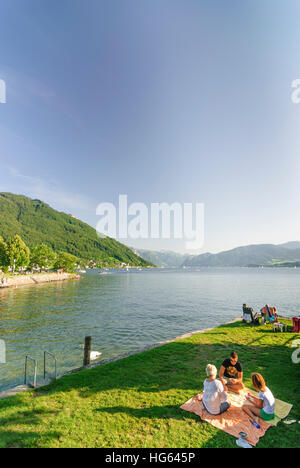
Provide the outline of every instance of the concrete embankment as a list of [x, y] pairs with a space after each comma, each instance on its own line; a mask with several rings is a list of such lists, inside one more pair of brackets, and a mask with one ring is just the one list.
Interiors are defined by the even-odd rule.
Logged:
[[13, 277], [6, 277], [0, 278], [0, 288], [4, 288], [15, 287], [26, 285], [32, 285], [36, 284], [67, 280], [72, 279], [78, 279], [81, 277], [75, 274], [69, 273], [40, 273], [42, 274], [24, 275], [17, 275]]

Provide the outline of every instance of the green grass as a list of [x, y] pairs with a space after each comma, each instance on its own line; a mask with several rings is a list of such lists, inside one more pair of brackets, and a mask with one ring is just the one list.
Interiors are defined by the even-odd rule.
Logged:
[[[293, 339], [297, 338], [297, 334], [287, 333], [273, 333], [271, 325], [254, 327], [239, 322], [217, 328], [212, 331], [168, 344], [143, 353], [64, 377], [47, 387], [0, 401], [0, 447], [149, 447], [153, 448], [206, 447], [236, 447], [235, 438], [201, 421], [198, 416], [181, 410], [180, 405], [200, 391], [205, 377], [206, 363], [213, 363], [219, 367], [232, 350], [236, 350], [244, 367], [244, 378], [246, 386], [251, 387], [251, 372], [260, 371], [276, 397], [294, 405], [289, 417], [300, 421], [299, 392], [300, 364], [294, 364], [291, 359]], [[300, 423], [288, 426], [280, 422], [277, 427], [271, 427], [256, 447], [300, 447]]]

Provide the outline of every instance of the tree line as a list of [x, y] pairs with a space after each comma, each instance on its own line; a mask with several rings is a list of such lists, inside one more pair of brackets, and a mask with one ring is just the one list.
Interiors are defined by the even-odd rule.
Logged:
[[70, 272], [74, 271], [79, 262], [78, 258], [66, 252], [55, 253], [47, 244], [40, 244], [34, 247], [31, 251], [19, 235], [15, 235], [14, 237], [10, 238], [6, 243], [0, 235], [0, 267], [3, 272], [13, 271], [14, 272], [20, 269], [26, 269], [31, 270], [34, 268], [47, 270], [51, 269], [68, 271]]

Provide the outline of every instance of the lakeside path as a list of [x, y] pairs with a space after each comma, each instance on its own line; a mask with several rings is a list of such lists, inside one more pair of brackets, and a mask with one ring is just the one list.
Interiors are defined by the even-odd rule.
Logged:
[[52, 282], [69, 280], [72, 279], [79, 279], [81, 276], [73, 273], [58, 273], [52, 272], [54, 273], [42, 273], [22, 275], [18, 275], [10, 277], [0, 277], [0, 288], [4, 288], [17, 287], [27, 285], [32, 285]]
[[[292, 342], [300, 336], [293, 333], [273, 333], [272, 326], [252, 327], [239, 321], [215, 328], [190, 334], [185, 337], [137, 354], [62, 377], [48, 386], [20, 394], [0, 401], [0, 447], [172, 447], [236, 447], [235, 438], [203, 422], [195, 415], [181, 410], [180, 405], [202, 390], [207, 362], [219, 367], [232, 350], [237, 351], [244, 368], [244, 383], [251, 388], [251, 372], [260, 371], [276, 397], [294, 405], [288, 419], [300, 420], [300, 400], [299, 387], [300, 365], [292, 362]], [[286, 425], [281, 422], [277, 427], [271, 427], [256, 447], [300, 447], [300, 424]], [[290, 327], [292, 321], [284, 320]]]

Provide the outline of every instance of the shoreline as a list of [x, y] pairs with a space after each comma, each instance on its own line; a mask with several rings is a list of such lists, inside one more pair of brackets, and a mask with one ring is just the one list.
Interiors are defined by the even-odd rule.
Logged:
[[235, 318], [228, 322], [223, 323], [214, 327], [203, 329], [198, 330], [180, 335], [173, 339], [159, 342], [139, 348], [139, 349], [118, 355], [112, 358], [103, 359], [91, 364], [87, 366], [82, 366], [78, 368], [65, 372], [64, 374], [59, 376], [59, 378], [65, 376], [63, 375], [68, 375], [76, 373], [86, 369], [91, 369], [105, 364], [123, 359], [158, 347], [163, 346], [167, 344], [187, 338], [191, 337], [191, 336], [205, 333], [226, 325], [232, 324], [242, 320], [242, 318]]
[[[173, 339], [159, 342], [139, 348], [136, 350], [121, 354], [110, 358], [99, 360], [98, 362], [90, 364], [86, 366], [77, 367], [58, 375], [56, 380], [58, 380], [65, 376], [79, 373], [81, 371], [94, 368], [99, 367], [106, 364], [124, 359], [128, 357], [136, 355], [170, 343], [184, 339], [190, 337], [194, 335], [201, 334], [211, 331], [220, 327], [234, 323], [242, 320], [242, 318], [236, 318], [228, 322], [223, 323], [214, 327], [198, 330], [178, 336]], [[23, 392], [35, 390], [46, 386], [53, 382], [54, 380], [50, 382], [38, 382], [35, 388], [27, 386], [21, 385], [14, 387], [12, 387], [0, 392], [0, 400], [5, 399]]]
[[13, 277], [4, 277], [0, 279], [0, 289], [12, 288], [16, 288], [20, 286], [27, 285], [33, 285], [52, 282], [69, 280], [72, 279], [79, 279], [82, 277], [75, 273], [35, 273], [37, 274], [21, 275], [17, 275]]
[[[118, 361], [156, 348], [161, 347], [167, 344], [185, 339], [195, 335], [203, 334], [224, 326], [236, 323], [242, 321], [242, 317], [238, 317], [226, 322], [212, 327], [194, 331], [178, 336], [173, 339], [157, 342], [153, 344], [147, 345], [132, 351], [109, 358], [99, 360], [86, 366], [82, 366], [71, 369], [70, 370], [57, 375], [57, 380], [58, 380], [65, 376], [76, 374], [84, 370], [91, 369], [102, 366], [109, 363]], [[21, 385], [14, 387], [7, 388], [6, 390], [0, 391], [0, 400], [13, 396], [23, 392], [35, 390], [46, 386], [55, 381], [53, 380], [49, 381], [42, 381], [38, 382], [35, 388], [27, 386]], [[291, 320], [290, 317], [281, 317], [280, 318]]]
[[[290, 418], [299, 420], [299, 409], [297, 405], [298, 372], [291, 358], [291, 339], [296, 339], [298, 335], [289, 333], [272, 333], [270, 327], [243, 326], [240, 320], [235, 323], [217, 327], [211, 331], [193, 329], [201, 332], [190, 337], [173, 342], [147, 352], [68, 376], [29, 392], [19, 393], [13, 399], [0, 401], [1, 418], [4, 423], [1, 440], [1, 447], [40, 448], [86, 448], [113, 447], [126, 448], [131, 447], [210, 448], [220, 447], [227, 448], [236, 448], [235, 438], [207, 425], [199, 424], [199, 416], [182, 412], [184, 405], [200, 392], [206, 376], [205, 367], [209, 361], [219, 367], [230, 350], [236, 349], [245, 364], [244, 383], [252, 391], [251, 374], [263, 368], [264, 374], [277, 401], [288, 402], [284, 415], [279, 406], [278, 418], [285, 419], [290, 411]], [[299, 428], [297, 423], [291, 429], [282, 424], [270, 428], [259, 441], [258, 448], [277, 447], [290, 448], [299, 446]], [[281, 384], [290, 375], [288, 385]], [[286, 320], [290, 332], [291, 322]], [[240, 314], [233, 314], [227, 321]], [[242, 424], [239, 430], [245, 431]], [[221, 321], [208, 326], [218, 325]]]

